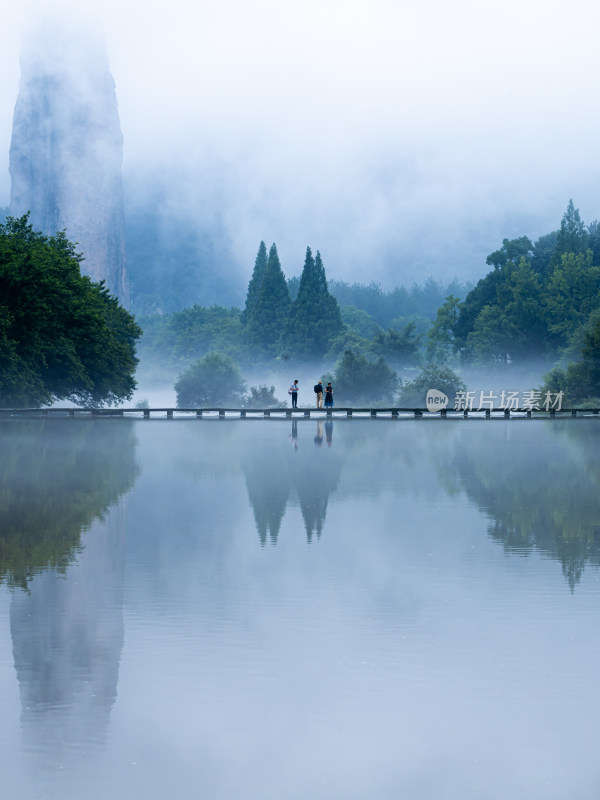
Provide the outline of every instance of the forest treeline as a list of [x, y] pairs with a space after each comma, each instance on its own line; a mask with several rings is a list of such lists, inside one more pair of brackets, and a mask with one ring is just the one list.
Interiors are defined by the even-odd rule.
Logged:
[[398, 372], [408, 369], [459, 371], [464, 365], [508, 369], [535, 360], [547, 369], [546, 389], [563, 392], [572, 402], [600, 397], [600, 222], [585, 225], [571, 200], [558, 228], [533, 242], [526, 236], [502, 242], [502, 246], [487, 257], [488, 273], [473, 287], [456, 282], [445, 287], [430, 279], [423, 284], [386, 292], [376, 284], [363, 285], [327, 280], [321, 255], [307, 248], [302, 276], [285, 281], [275, 244], [268, 251], [263, 241], [259, 247], [244, 309], [195, 306], [173, 314], [143, 318], [142, 361], [171, 364], [180, 370], [211, 351], [229, 356], [243, 368], [260, 364], [320, 364], [325, 369], [339, 368], [351, 358], [367, 373], [369, 365], [380, 364]]
[[243, 309], [214, 305], [210, 307], [195, 305], [178, 312], [141, 317], [139, 321], [144, 331], [140, 352], [143, 364], [170, 365], [180, 369], [191, 360], [213, 351], [231, 356], [243, 367], [254, 365], [259, 361], [333, 363], [351, 348], [369, 357], [383, 357], [396, 368], [416, 366], [423, 360], [427, 333], [436, 317], [437, 311], [448, 295], [464, 297], [472, 286], [455, 281], [444, 285], [431, 279], [408, 288], [400, 287], [386, 293], [377, 283], [363, 284], [327, 280], [320, 252], [313, 257], [311, 247], [307, 248], [302, 276], [285, 280], [275, 245], [267, 252], [266, 244], [261, 241]]
[[195, 305], [177, 312], [134, 319], [101, 285], [80, 274], [81, 258], [63, 232], [49, 237], [31, 229], [27, 216], [0, 223], [0, 403], [5, 406], [49, 403], [62, 398], [85, 404], [117, 403], [131, 397], [135, 384], [134, 375], [139, 355], [146, 379], [178, 380], [179, 385], [195, 385], [192, 397], [207, 396], [192, 380], [194, 370], [210, 383], [211, 368], [223, 376], [236, 369], [237, 398], [276, 399], [268, 386], [252, 387], [247, 397], [242, 374], [257, 370], [264, 374], [295, 372], [305, 364], [345, 388], [346, 400], [370, 399], [422, 404], [427, 386], [436, 386], [447, 393], [465, 386], [458, 375], [465, 366], [509, 370], [535, 359], [547, 369], [545, 390], [564, 393], [566, 401], [597, 403], [600, 396], [600, 223], [585, 224], [571, 200], [557, 229], [532, 242], [527, 236], [503, 241], [501, 247], [487, 256], [488, 273], [473, 287], [454, 282], [446, 287], [432, 280], [387, 292], [376, 284], [361, 285], [327, 280], [322, 255], [307, 248], [301, 276], [286, 279], [275, 244], [260, 243], [243, 308]]

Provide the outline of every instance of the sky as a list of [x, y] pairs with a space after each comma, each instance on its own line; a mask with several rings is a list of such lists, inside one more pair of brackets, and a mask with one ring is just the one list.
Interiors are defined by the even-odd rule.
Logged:
[[286, 274], [299, 274], [307, 244], [322, 252], [328, 276], [394, 286], [427, 277], [473, 279], [486, 274], [485, 258], [505, 237], [538, 236], [557, 228], [570, 197], [587, 223], [600, 217], [598, 143], [600, 108], [595, 96], [600, 57], [597, 39], [600, 5], [580, 0], [569, 4], [528, 0], [432, 2], [307, 0], [301, 4], [283, 1], [99, 0], [75, 3], [35, 1], [3, 7], [0, 40], [0, 206], [9, 204], [8, 158], [13, 109], [18, 89], [21, 37], [31, 26], [52, 15], [59, 25], [86, 26], [104, 37], [115, 82], [124, 137], [124, 177], [134, 186], [161, 181], [174, 207], [185, 208], [190, 219], [219, 220], [243, 269], [251, 270], [259, 241], [276, 242]]

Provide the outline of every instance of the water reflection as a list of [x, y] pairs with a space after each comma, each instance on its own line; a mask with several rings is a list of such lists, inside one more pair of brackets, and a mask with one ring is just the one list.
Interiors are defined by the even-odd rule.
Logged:
[[[262, 440], [260, 445], [254, 443], [252, 447], [244, 449], [242, 460], [248, 493], [260, 542], [264, 546], [269, 539], [272, 544], [277, 544], [283, 519], [289, 506], [300, 506], [307, 542], [311, 542], [314, 536], [320, 538], [324, 525], [329, 497], [337, 488], [342, 471], [342, 457], [334, 452], [321, 452], [324, 437], [322, 420], [317, 421], [312, 438], [317, 450], [309, 447], [311, 432], [308, 423], [300, 428], [303, 435], [299, 436], [297, 420], [293, 420], [289, 438], [293, 446], [293, 452], [283, 446], [283, 438]], [[330, 448], [333, 440], [333, 420], [325, 423], [325, 437]]]
[[0, 475], [0, 493], [4, 500], [0, 512], [1, 550], [0, 577], [13, 588], [10, 616], [14, 663], [20, 690], [23, 739], [27, 749], [51, 768], [60, 766], [69, 750], [81, 754], [104, 738], [111, 706], [115, 702], [123, 635], [124, 505], [115, 506], [120, 496], [131, 489], [138, 472], [133, 425], [98, 421], [47, 420], [9, 423], [1, 429], [3, 460]]
[[[37, 527], [59, 537], [77, 518], [87, 533], [57, 545], [52, 558], [21, 556], [2, 573], [14, 588], [0, 594], [12, 607], [0, 657], [0, 737], [5, 744], [3, 784], [11, 797], [186, 797], [192, 785], [205, 797], [465, 797], [595, 797], [595, 734], [599, 709], [594, 699], [600, 655], [591, 631], [597, 619], [598, 582], [585, 576], [571, 597], [556, 562], [574, 587], [586, 565], [598, 563], [599, 426], [589, 422], [336, 420], [310, 420], [163, 421], [134, 423], [139, 443], [121, 421], [104, 421], [81, 428], [72, 420], [61, 430], [45, 423], [23, 457], [0, 424], [0, 436], [18, 477], [1, 470], [0, 499], [11, 498], [12, 518], [27, 521], [26, 493], [13, 503], [38, 452], [46, 462], [28, 488]], [[50, 496], [41, 482], [48, 470], [86, 491]], [[15, 756], [19, 710], [26, 753], [22, 763]], [[144, 470], [128, 498], [117, 498], [136, 478], [134, 447]], [[123, 616], [124, 543], [128, 549]], [[12, 659], [21, 691], [19, 707]], [[123, 618], [127, 627], [127, 647], [123, 649]]]
[[[559, 562], [566, 580], [572, 591], [581, 579], [585, 565], [600, 566], [600, 463], [598, 451], [598, 427], [593, 420], [574, 422], [569, 420], [535, 424], [524, 422], [498, 426], [473, 426], [462, 438], [462, 446], [445, 455], [443, 470], [439, 470], [440, 478], [450, 492], [460, 486], [466, 493], [491, 520], [489, 535], [509, 553], [528, 554], [535, 550]], [[543, 436], [538, 424], [544, 426]]]
[[600, 429], [594, 421], [523, 421], [422, 423], [434, 426], [426, 429], [400, 422], [345, 421], [338, 423], [343, 434], [332, 448], [334, 420], [292, 424], [293, 453], [273, 439], [248, 449], [241, 439], [243, 466], [260, 542], [277, 542], [287, 509], [297, 503], [301, 510], [308, 543], [323, 532], [329, 499], [334, 493], [340, 500], [350, 495], [375, 495], [392, 488], [397, 495], [426, 495], [432, 503], [440, 491], [453, 495], [463, 492], [490, 521], [488, 534], [510, 554], [528, 555], [534, 550], [559, 562], [569, 587], [574, 590], [586, 565], [600, 567], [600, 457], [597, 446]]
[[80, 547], [82, 531], [88, 530], [94, 520], [101, 520], [109, 507], [123, 494], [129, 491], [138, 473], [135, 457], [135, 439], [133, 426], [127, 423], [120, 426], [111, 425], [109, 421], [36, 420], [5, 420], [0, 423], [1, 460], [0, 467], [0, 583], [4, 582], [13, 587], [27, 588], [32, 576], [49, 567], [62, 573], [73, 560]]

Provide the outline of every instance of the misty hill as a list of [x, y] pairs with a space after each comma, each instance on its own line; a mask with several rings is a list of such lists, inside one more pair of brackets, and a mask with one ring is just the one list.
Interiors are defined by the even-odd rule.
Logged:
[[11, 189], [10, 214], [18, 218], [29, 211], [32, 227], [49, 236], [65, 229], [69, 240], [76, 242], [85, 259], [81, 270], [95, 281], [104, 280], [108, 288], [126, 304], [129, 300], [129, 286], [125, 263], [124, 213], [121, 170], [123, 146], [114, 82], [103, 47], [81, 34], [68, 36], [55, 30], [30, 37], [24, 44], [21, 62], [21, 79], [14, 114], [10, 158]]

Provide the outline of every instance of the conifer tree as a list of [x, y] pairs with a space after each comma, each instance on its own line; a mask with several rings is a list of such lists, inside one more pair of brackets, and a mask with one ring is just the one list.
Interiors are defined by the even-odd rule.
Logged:
[[561, 221], [561, 227], [557, 234], [556, 246], [552, 262], [554, 266], [559, 265], [564, 254], [571, 252], [577, 254], [585, 251], [588, 245], [589, 236], [585, 226], [580, 216], [579, 210], [574, 207], [573, 200], [570, 199], [566, 210]]
[[296, 299], [293, 303], [282, 340], [282, 346], [286, 354], [299, 358], [322, 358], [328, 347], [330, 340], [339, 335], [344, 328], [338, 303], [328, 290], [324, 267], [319, 251], [313, 259], [311, 248], [307, 247], [305, 262]]
[[275, 355], [281, 334], [289, 314], [291, 303], [287, 283], [279, 261], [276, 245], [274, 243], [270, 249], [267, 265], [260, 286], [257, 299], [247, 316], [248, 331], [250, 340], [271, 355]]
[[245, 308], [242, 312], [240, 319], [242, 324], [246, 324], [252, 314], [258, 300], [262, 281], [267, 267], [268, 259], [266, 246], [264, 241], [261, 241], [259, 247], [255, 261], [253, 273], [248, 286]]

